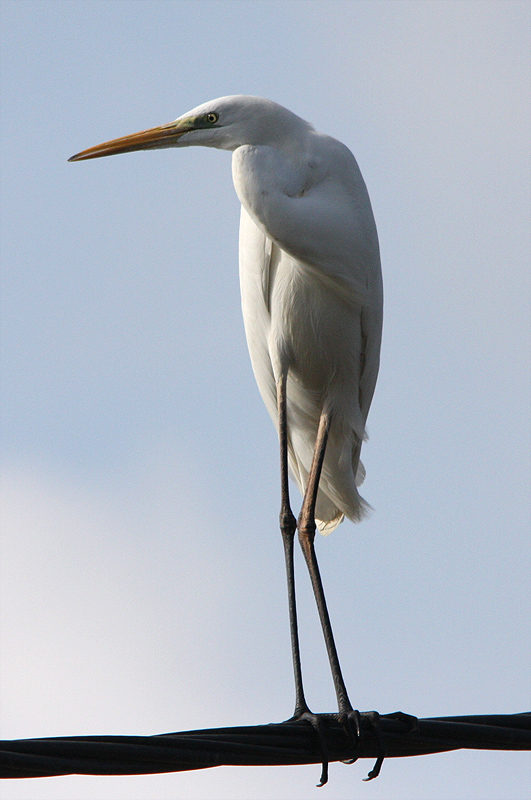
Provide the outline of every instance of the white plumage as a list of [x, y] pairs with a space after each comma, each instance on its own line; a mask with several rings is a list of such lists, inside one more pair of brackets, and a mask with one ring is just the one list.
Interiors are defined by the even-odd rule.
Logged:
[[[346, 517], [359, 521], [367, 508], [357, 489], [364, 476], [360, 452], [378, 371], [382, 321], [382, 286], [377, 235], [367, 190], [354, 157], [346, 147], [276, 103], [257, 97], [229, 96], [199, 106], [173, 122], [88, 149], [70, 159], [79, 160], [142, 149], [200, 145], [233, 151], [233, 182], [242, 205], [240, 229], [240, 271], [242, 303], [247, 339], [256, 380], [267, 408], [279, 431], [281, 450], [281, 529], [285, 552], [296, 697], [294, 718], [307, 718], [319, 731], [320, 721], [309, 710], [303, 691], [295, 595], [293, 545], [296, 528], [309, 570], [326, 643], [341, 719], [350, 721], [358, 737], [360, 716], [352, 709], [339, 663], [314, 548], [315, 527], [328, 534]], [[304, 497], [298, 523], [290, 509], [287, 464]], [[327, 758], [324, 746], [321, 785], [327, 781]], [[369, 777], [377, 776], [383, 757], [382, 752]]]
[[284, 107], [263, 98], [238, 95], [225, 97], [203, 104], [169, 124], [118, 139], [87, 150], [70, 159], [79, 160], [133, 150], [200, 145], [233, 151], [233, 181], [242, 206], [240, 229], [240, 275], [244, 321], [255, 377], [268, 411], [278, 427], [277, 382], [282, 371], [287, 371], [289, 469], [303, 494], [313, 454], [319, 418], [324, 408], [333, 414], [316, 507], [317, 526], [325, 534], [333, 530], [345, 516], [358, 522], [368, 507], [357, 492], [365, 473], [359, 458], [366, 420], [377, 379], [382, 321], [382, 286], [377, 235], [368, 194], [355, 158], [343, 144], [322, 133]]
[[345, 516], [358, 522], [367, 508], [357, 489], [365, 475], [359, 456], [378, 371], [382, 312], [382, 288], [377, 235], [367, 191], [356, 161], [348, 149], [330, 137], [321, 134], [287, 110], [261, 99], [258, 107], [283, 122], [279, 127], [284, 134], [271, 143], [271, 134], [233, 151], [233, 179], [242, 207], [240, 226], [240, 275], [243, 313], [249, 350], [257, 383], [272, 420], [277, 424], [277, 380], [283, 369], [287, 371], [289, 459], [291, 473], [303, 493], [312, 460], [320, 414], [326, 405], [332, 410], [332, 422], [320, 483], [316, 509], [317, 524], [322, 533], [330, 533]]

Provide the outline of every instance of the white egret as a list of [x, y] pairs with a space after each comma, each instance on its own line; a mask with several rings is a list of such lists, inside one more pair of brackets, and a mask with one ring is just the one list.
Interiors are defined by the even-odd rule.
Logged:
[[[357, 489], [364, 476], [360, 452], [378, 371], [382, 321], [382, 285], [377, 232], [366, 187], [356, 161], [346, 146], [322, 133], [287, 109], [264, 98], [237, 95], [220, 98], [203, 104], [170, 123], [95, 146], [70, 158], [75, 161], [138, 150], [199, 145], [232, 151], [233, 182], [241, 205], [240, 238], [240, 274], [243, 312], [248, 346], [259, 390], [279, 433], [281, 456], [281, 529], [285, 547], [292, 648], [296, 688], [295, 717], [317, 722], [307, 706], [303, 690], [298, 638], [293, 563], [293, 542], [296, 528], [308, 568], [321, 620], [337, 696], [340, 719], [353, 719], [359, 734], [359, 723], [347, 694], [336, 651], [314, 548], [315, 530], [328, 534], [346, 517], [359, 522], [367, 508]], [[297, 523], [291, 510], [288, 489], [288, 469], [302, 491], [303, 503]], [[321, 781], [326, 782], [326, 765]]]

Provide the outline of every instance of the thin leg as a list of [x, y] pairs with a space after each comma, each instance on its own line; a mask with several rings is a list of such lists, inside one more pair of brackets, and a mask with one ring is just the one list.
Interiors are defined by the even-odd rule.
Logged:
[[314, 541], [316, 528], [315, 517], [315, 508], [319, 483], [331, 422], [331, 414], [323, 412], [320, 419], [313, 460], [298, 522], [299, 539], [309, 572], [320, 618], [335, 688], [340, 716], [346, 718], [353, 714], [353, 709], [348, 696], [345, 683], [342, 675], [334, 639], [314, 547]]
[[[322, 627], [338, 703], [339, 719], [343, 722], [347, 736], [351, 739], [355, 753], [360, 739], [361, 714], [352, 708], [341, 671], [314, 547], [314, 541], [316, 529], [315, 516], [315, 509], [319, 484], [331, 422], [331, 413], [323, 412], [320, 419], [312, 463], [301, 510], [298, 521], [299, 540], [307, 563]], [[369, 712], [363, 715], [370, 720], [378, 741], [379, 754], [374, 766], [365, 780], [371, 780], [378, 776], [386, 753], [385, 743], [379, 723], [379, 715], [375, 712]], [[326, 781], [325, 764], [323, 767], [323, 774], [320, 786]], [[355, 757], [348, 763], [356, 761]]]
[[291, 643], [296, 695], [294, 716], [299, 717], [309, 710], [304, 696], [301, 665], [296, 604], [293, 551], [294, 547], [294, 536], [296, 528], [296, 520], [291, 510], [289, 496], [288, 469], [287, 403], [286, 387], [287, 377], [284, 373], [279, 379], [277, 387], [280, 449], [281, 457], [281, 498], [280, 525], [284, 546], [287, 580]]
[[290, 506], [289, 493], [288, 468], [287, 402], [287, 395], [286, 391], [287, 375], [283, 374], [280, 378], [277, 385], [277, 392], [279, 423], [279, 432], [281, 459], [281, 498], [280, 525], [284, 546], [287, 580], [291, 643], [296, 695], [295, 702], [295, 708], [293, 718], [304, 719], [310, 723], [316, 732], [319, 741], [322, 754], [322, 769], [319, 786], [326, 784], [328, 780], [328, 750], [320, 722], [318, 717], [310, 711], [305, 699], [303, 687], [296, 604], [294, 569], [294, 537], [297, 523]]

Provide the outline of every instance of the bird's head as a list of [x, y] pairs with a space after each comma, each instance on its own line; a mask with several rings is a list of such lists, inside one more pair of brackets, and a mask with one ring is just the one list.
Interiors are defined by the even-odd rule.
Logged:
[[310, 125], [284, 107], [264, 98], [240, 95], [219, 98], [199, 106], [170, 123], [106, 142], [83, 151], [71, 157], [69, 161], [84, 160], [132, 151], [196, 145], [228, 150], [234, 150], [243, 145], [280, 144], [284, 141], [288, 141], [310, 129]]

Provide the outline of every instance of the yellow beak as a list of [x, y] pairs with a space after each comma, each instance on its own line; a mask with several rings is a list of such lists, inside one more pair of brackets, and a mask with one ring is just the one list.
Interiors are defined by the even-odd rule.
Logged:
[[138, 132], [133, 134], [112, 140], [87, 149], [71, 157], [67, 161], [75, 161], [84, 160], [139, 150], [169, 147], [185, 133], [193, 128], [188, 121], [181, 120]]

